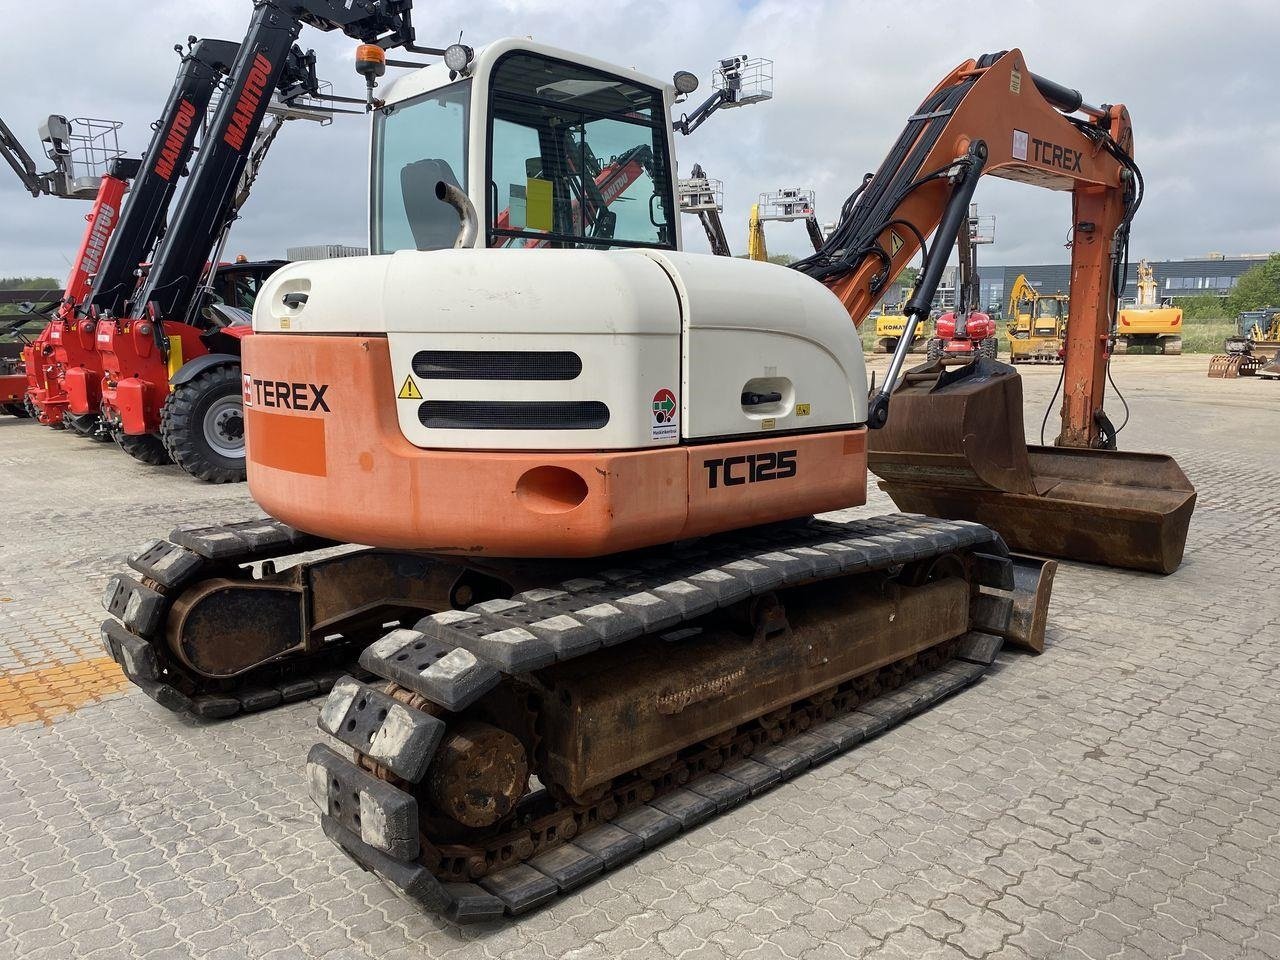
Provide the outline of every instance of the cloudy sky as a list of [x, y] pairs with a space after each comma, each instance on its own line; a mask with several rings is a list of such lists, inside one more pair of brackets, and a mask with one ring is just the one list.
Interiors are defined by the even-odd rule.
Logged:
[[[416, 13], [419, 43], [441, 46], [463, 34], [474, 47], [501, 36], [526, 35], [661, 76], [692, 69], [709, 89], [711, 67], [720, 56], [742, 53], [774, 59], [776, 97], [769, 103], [719, 115], [679, 145], [682, 170], [697, 162], [726, 183], [724, 217], [735, 252], [744, 252], [747, 209], [760, 192], [791, 185], [816, 188], [820, 218], [831, 219], [864, 172], [875, 169], [919, 100], [958, 62], [981, 53], [1018, 46], [1032, 71], [1080, 89], [1090, 102], [1125, 102], [1134, 118], [1137, 158], [1146, 178], [1148, 195], [1135, 227], [1134, 254], [1155, 259], [1280, 250], [1280, 4], [1273, 0], [968, 0], [862, 0], [858, 2], [690, 0], [420, 0]], [[58, 43], [41, 42], [52, 30], [49, 5], [2, 0], [6, 28], [0, 36], [0, 115], [33, 152], [37, 124], [50, 113], [124, 120], [121, 144], [135, 155], [142, 151], [177, 70], [172, 45], [192, 34], [240, 40], [249, 19], [251, 0], [76, 0], [56, 22]], [[273, 258], [295, 243], [365, 243], [366, 126], [363, 118], [347, 117], [327, 128], [294, 122], [280, 136], [232, 238], [230, 252]], [[0, 275], [62, 275], [78, 240], [87, 203], [26, 195], [6, 166], [0, 165]], [[1065, 262], [1068, 197], [988, 178], [977, 191], [981, 212], [997, 216], [997, 244], [983, 255], [986, 263]], [[340, 92], [361, 93], [352, 68], [352, 41], [307, 29], [299, 42], [318, 52], [322, 73]], [[778, 225], [769, 233], [770, 252], [802, 253], [807, 245], [801, 224]], [[690, 249], [706, 249], [700, 228], [686, 217], [685, 234]]]

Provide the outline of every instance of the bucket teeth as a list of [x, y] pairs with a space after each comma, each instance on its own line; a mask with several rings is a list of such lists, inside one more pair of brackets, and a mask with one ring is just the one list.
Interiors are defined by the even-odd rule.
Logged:
[[346, 675], [335, 684], [321, 710], [318, 725], [323, 731], [389, 769], [394, 774], [413, 784], [421, 780], [444, 735], [445, 723], [436, 717], [406, 707], [385, 694]]
[[362, 842], [398, 860], [411, 861], [417, 858], [419, 851], [417, 800], [387, 782], [376, 778], [322, 744], [316, 744], [308, 754], [307, 771], [311, 797], [324, 815], [335, 820], [360, 838]]

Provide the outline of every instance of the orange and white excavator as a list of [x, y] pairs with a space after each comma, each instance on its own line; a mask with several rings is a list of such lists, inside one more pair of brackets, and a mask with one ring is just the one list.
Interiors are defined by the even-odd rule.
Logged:
[[[919, 108], [878, 173], [846, 205], [835, 231], [801, 269], [682, 252], [674, 177], [676, 129], [687, 132], [717, 106], [751, 101], [750, 87], [722, 87], [691, 117], [672, 121], [677, 100], [695, 87], [690, 73], [671, 83], [527, 40], [448, 48], [442, 62], [395, 80], [373, 114], [371, 257], [289, 265], [264, 285], [243, 353], [250, 492], [271, 518], [175, 532], [130, 559], [131, 572], [114, 577], [103, 640], [130, 677], [156, 700], [209, 718], [265, 708], [332, 686], [319, 726], [343, 747], [317, 744], [307, 760], [324, 830], [352, 858], [422, 906], [463, 922], [525, 912], [976, 681], [1004, 643], [1042, 649], [1054, 563], [1010, 553], [1002, 509], [1072, 512], [1081, 501], [1057, 493], [1098, 464], [1129, 463], [1136, 474], [1160, 459], [1097, 450], [1117, 271], [1141, 190], [1124, 107], [1088, 108], [1073, 91], [1033, 76], [1017, 50], [966, 61]], [[946, 372], [901, 370], [911, 331], [901, 339], [889, 375], [873, 397], [855, 330], [889, 282], [918, 251], [925, 259], [906, 312], [911, 325], [925, 316], [982, 173], [1074, 190], [1073, 306], [1057, 488], [1027, 480], [1018, 373], [986, 358]], [[897, 497], [954, 482], [958, 510], [830, 522], [813, 515], [865, 503], [869, 462]], [[597, 157], [646, 159], [605, 210], [592, 200]], [[1123, 484], [1104, 485], [1097, 509], [1119, 511]], [[992, 504], [991, 521], [936, 519]], [[316, 557], [297, 554], [342, 543], [365, 545]], [[1174, 545], [1142, 561], [1173, 566]]]

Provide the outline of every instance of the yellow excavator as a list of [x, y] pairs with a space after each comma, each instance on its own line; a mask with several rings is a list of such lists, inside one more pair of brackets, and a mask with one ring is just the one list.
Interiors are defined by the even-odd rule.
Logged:
[[[904, 312], [905, 302], [891, 304], [886, 302], [881, 305], [880, 313], [875, 319], [875, 339], [872, 352], [879, 354], [890, 354], [894, 352], [907, 325], [908, 319]], [[928, 343], [935, 335], [935, 323], [931, 316], [919, 324], [912, 344], [908, 350], [912, 353], [925, 353]]]
[[1060, 291], [1052, 295], [1041, 295], [1023, 274], [1019, 274], [1010, 292], [1006, 329], [1010, 340], [1010, 363], [1061, 363], [1070, 296]]
[[1182, 345], [1183, 310], [1157, 299], [1157, 283], [1149, 261], [1142, 259], [1138, 267], [1138, 295], [1134, 304], [1119, 311], [1113, 349], [1118, 354], [1133, 352], [1132, 348], [1154, 347], [1157, 351], [1166, 355], [1180, 355]]

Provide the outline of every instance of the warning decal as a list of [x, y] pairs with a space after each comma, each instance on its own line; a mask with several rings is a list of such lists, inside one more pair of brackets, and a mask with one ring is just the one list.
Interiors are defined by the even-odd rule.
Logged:
[[675, 394], [669, 389], [664, 388], [655, 393], [652, 403], [651, 437], [655, 440], [674, 440], [679, 438], [678, 409], [678, 404]]
[[896, 255], [902, 247], [904, 242], [902, 237], [895, 231], [891, 231], [890, 234], [891, 255]]
[[423, 400], [422, 394], [410, 374], [405, 380], [397, 395], [398, 399], [405, 400]]

